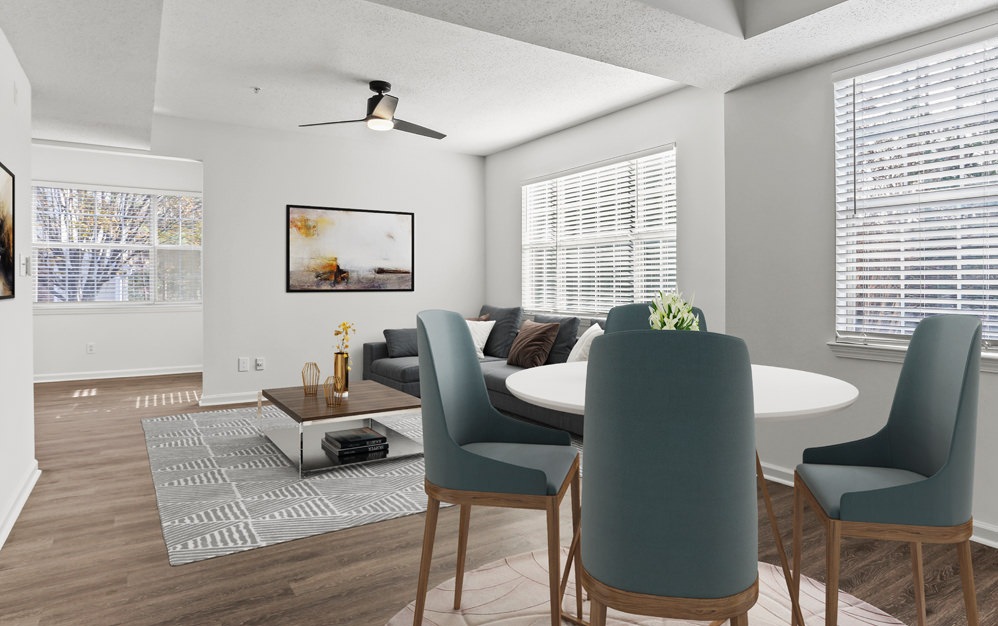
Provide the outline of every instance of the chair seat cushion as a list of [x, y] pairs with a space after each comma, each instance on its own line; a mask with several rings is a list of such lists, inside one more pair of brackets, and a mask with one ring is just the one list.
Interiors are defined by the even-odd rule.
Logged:
[[841, 499], [844, 493], [867, 491], [900, 486], [925, 480], [926, 476], [906, 470], [882, 467], [809, 464], [804, 463], [797, 466], [798, 473], [824, 510], [827, 516], [833, 519], [839, 519]]
[[475, 454], [514, 465], [544, 471], [547, 481], [547, 493], [538, 495], [553, 495], [558, 493], [577, 454], [577, 450], [570, 446], [491, 442], [463, 444], [462, 448]]

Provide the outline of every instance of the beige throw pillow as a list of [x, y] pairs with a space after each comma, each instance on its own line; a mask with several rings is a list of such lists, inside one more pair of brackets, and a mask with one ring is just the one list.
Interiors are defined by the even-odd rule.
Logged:
[[603, 330], [597, 323], [592, 323], [578, 340], [567, 358], [567, 362], [583, 361], [587, 361], [592, 341], [603, 334]]
[[466, 320], [476, 351], [476, 355], [480, 361], [484, 359], [483, 349], [492, 329], [496, 322], [494, 320], [488, 321], [480, 321]]

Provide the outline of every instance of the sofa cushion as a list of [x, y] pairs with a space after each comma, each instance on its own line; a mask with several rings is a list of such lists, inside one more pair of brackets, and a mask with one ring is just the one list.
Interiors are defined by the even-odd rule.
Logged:
[[525, 368], [536, 367], [545, 363], [553, 346], [559, 330], [559, 324], [553, 323], [542, 324], [528, 320], [523, 322], [517, 335], [509, 351], [507, 362], [511, 365], [518, 365]]
[[547, 364], [560, 363], [566, 362], [571, 351], [576, 342], [580, 321], [578, 317], [564, 317], [538, 314], [534, 316], [534, 321], [540, 323], [559, 323], [559, 330], [546, 362]]
[[491, 356], [507, 358], [510, 348], [520, 326], [522, 317], [522, 307], [504, 308], [495, 307], [488, 305], [483, 305], [480, 312], [480, 319], [494, 320], [496, 323], [490, 334], [483, 351], [486, 356]]
[[510, 375], [523, 369], [521, 366], [510, 365], [504, 360], [485, 360], [481, 365], [484, 379], [487, 389], [504, 393], [508, 393], [506, 385], [506, 378]]
[[385, 329], [383, 333], [387, 344], [388, 356], [392, 358], [414, 356], [418, 356], [416, 328], [410, 328], [408, 329]]
[[375, 360], [371, 365], [371, 370], [373, 373], [405, 383], [419, 381], [419, 356], [409, 356], [407, 357], [401, 357]]

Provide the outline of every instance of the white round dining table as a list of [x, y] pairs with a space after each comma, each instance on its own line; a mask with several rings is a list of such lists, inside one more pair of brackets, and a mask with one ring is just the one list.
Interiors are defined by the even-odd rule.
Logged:
[[[825, 413], [849, 406], [858, 398], [858, 389], [848, 382], [818, 373], [772, 366], [752, 364], [752, 374], [755, 416], [757, 420], [787, 419], [813, 414]], [[506, 385], [510, 393], [522, 400], [546, 408], [584, 415], [587, 362], [581, 361], [525, 369], [506, 378]]]

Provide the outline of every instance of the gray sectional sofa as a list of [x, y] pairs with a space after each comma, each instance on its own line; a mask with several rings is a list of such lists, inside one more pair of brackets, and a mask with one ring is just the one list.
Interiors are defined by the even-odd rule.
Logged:
[[[494, 406], [505, 413], [573, 433], [582, 435], [583, 416], [543, 408], [520, 400], [510, 393], [505, 385], [506, 377], [524, 368], [506, 363], [509, 349], [524, 317], [520, 308], [500, 308], [488, 306], [482, 307], [480, 318], [490, 318], [496, 321], [484, 347], [484, 357], [480, 363], [487, 391]], [[415, 346], [415, 329], [385, 330], [386, 341], [363, 343], [363, 378], [373, 380], [416, 396], [420, 396], [418, 357]], [[594, 321], [583, 322], [575, 317], [554, 317], [536, 315], [531, 320], [542, 323], [555, 322], [560, 324], [558, 336], [546, 363], [565, 362], [579, 334]]]

